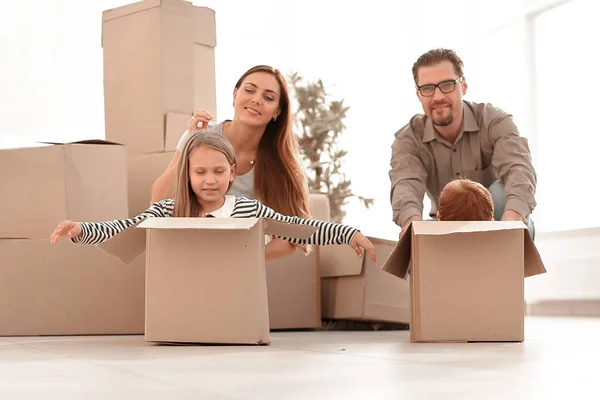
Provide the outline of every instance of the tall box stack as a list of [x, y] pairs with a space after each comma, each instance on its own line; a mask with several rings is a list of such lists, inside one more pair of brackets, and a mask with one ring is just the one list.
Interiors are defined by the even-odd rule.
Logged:
[[187, 122], [195, 109], [207, 109], [216, 119], [215, 49], [216, 41], [215, 12], [209, 8], [193, 6], [190, 1], [176, 0], [145, 0], [103, 12], [102, 24], [102, 43], [104, 58], [104, 90], [106, 139], [126, 145], [128, 157], [129, 213], [135, 215], [146, 209], [150, 203], [152, 184], [166, 168], [172, 159], [177, 144], [186, 127]]
[[143, 290], [144, 267], [137, 260], [128, 267], [116, 257], [111, 256], [96, 248], [76, 245], [62, 241], [55, 245], [50, 244], [49, 237], [61, 220], [100, 221], [128, 217], [125, 146], [99, 140], [58, 144], [40, 144], [34, 147], [0, 150], [0, 180], [3, 184], [5, 195], [0, 197], [0, 300], [0, 336], [58, 335], [63, 334], [127, 334], [143, 332], [144, 315]]

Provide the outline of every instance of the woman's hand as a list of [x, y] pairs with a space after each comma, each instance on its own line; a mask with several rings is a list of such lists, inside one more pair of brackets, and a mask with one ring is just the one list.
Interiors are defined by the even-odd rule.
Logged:
[[188, 122], [187, 129], [189, 135], [193, 135], [199, 131], [208, 129], [208, 123], [213, 117], [208, 111], [204, 110], [195, 111], [193, 116]]
[[361, 249], [361, 247], [369, 253], [373, 262], [377, 261], [376, 260], [376, 256], [375, 252], [374, 247], [368, 238], [366, 238], [362, 233], [358, 232], [353, 236], [350, 245], [357, 253], [359, 257], [363, 258], [363, 252]]
[[74, 238], [82, 234], [82, 229], [81, 224], [70, 220], [65, 220], [59, 224], [51, 236], [51, 243], [53, 244], [57, 243], [60, 237]]

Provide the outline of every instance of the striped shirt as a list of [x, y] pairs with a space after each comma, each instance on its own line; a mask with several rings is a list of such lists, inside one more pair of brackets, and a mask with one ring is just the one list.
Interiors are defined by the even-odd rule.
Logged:
[[[287, 240], [294, 244], [307, 245], [319, 245], [350, 244], [353, 237], [359, 230], [342, 224], [302, 218], [295, 216], [285, 216], [260, 203], [259, 201], [237, 196], [226, 196], [230, 201], [233, 197], [234, 203], [230, 218], [268, 218], [293, 224], [316, 226], [320, 228], [307, 239], [302, 239], [281, 237], [281, 239]], [[103, 222], [81, 222], [82, 232], [78, 237], [70, 239], [75, 243], [87, 245], [99, 245], [128, 228], [146, 219], [155, 217], [160, 218], [171, 217], [174, 209], [174, 199], [160, 200], [153, 204], [145, 211], [133, 218]]]

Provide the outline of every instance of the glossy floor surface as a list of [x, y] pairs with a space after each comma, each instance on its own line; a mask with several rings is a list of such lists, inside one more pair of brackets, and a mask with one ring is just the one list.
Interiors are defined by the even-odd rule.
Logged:
[[526, 339], [524, 343], [432, 344], [410, 344], [408, 331], [348, 332], [344, 331], [292, 332], [274, 332], [271, 346], [167, 346], [146, 343], [142, 336], [52, 337], [0, 338], [0, 399], [487, 399], [599, 398], [600, 319], [528, 317], [526, 321]]

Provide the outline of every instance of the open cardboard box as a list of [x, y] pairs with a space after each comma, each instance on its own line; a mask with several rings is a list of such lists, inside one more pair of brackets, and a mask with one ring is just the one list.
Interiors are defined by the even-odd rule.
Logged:
[[265, 234], [287, 237], [308, 238], [316, 231], [318, 227], [290, 224], [270, 219], [202, 218], [149, 218], [99, 246], [128, 263], [146, 249], [146, 320], [145, 340], [155, 342], [205, 343], [218, 344], [266, 344], [270, 343], [269, 328], [269, 317], [264, 253], [265, 247]]
[[521, 222], [500, 221], [486, 222], [460, 222], [418, 221], [411, 224], [409, 230], [396, 245], [382, 268], [394, 276], [406, 279], [410, 268], [410, 293], [411, 299], [410, 342], [469, 342], [492, 341], [524, 341], [524, 278], [547, 272], [526, 226]]

